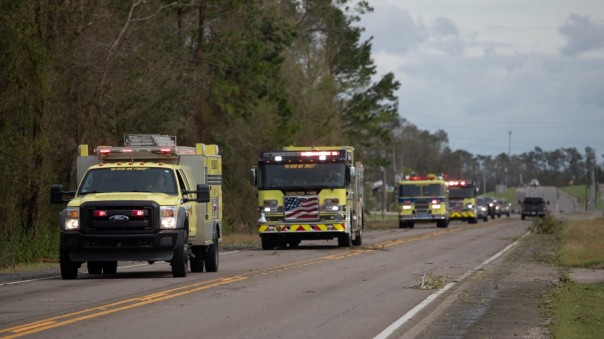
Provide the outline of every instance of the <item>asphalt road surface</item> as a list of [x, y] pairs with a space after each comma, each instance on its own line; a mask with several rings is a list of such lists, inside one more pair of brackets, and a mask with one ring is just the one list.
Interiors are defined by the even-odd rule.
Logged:
[[[191, 273], [185, 278], [172, 278], [168, 263], [120, 263], [117, 274], [112, 276], [89, 276], [82, 267], [77, 280], [61, 280], [57, 271], [28, 275], [0, 275], [0, 338], [137, 338], [198, 337], [217, 338], [318, 338], [461, 337], [470, 332], [464, 329], [478, 324], [481, 317], [461, 318], [454, 324], [455, 332], [449, 327], [434, 327], [434, 323], [445, 323], [450, 317], [452, 301], [463, 299], [469, 285], [486, 272], [496, 272], [527, 231], [531, 221], [522, 221], [515, 215], [473, 225], [453, 221], [447, 229], [440, 229], [432, 225], [419, 225], [414, 229], [399, 229], [394, 222], [392, 229], [365, 231], [363, 246], [348, 249], [338, 248], [336, 242], [303, 242], [298, 249], [265, 251], [260, 248], [222, 253], [219, 273]], [[498, 299], [485, 295], [477, 302], [483, 310]], [[440, 288], [420, 289], [422, 282], [426, 285], [438, 280], [444, 281]], [[559, 202], [556, 191], [543, 187], [545, 194], [555, 194], [555, 203]]]

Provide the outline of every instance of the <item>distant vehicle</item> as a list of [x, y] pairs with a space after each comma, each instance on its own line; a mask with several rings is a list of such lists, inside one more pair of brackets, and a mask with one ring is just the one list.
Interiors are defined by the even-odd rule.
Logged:
[[538, 180], [536, 179], [532, 179], [529, 184], [529, 186], [534, 187], [538, 187], [540, 185]]
[[523, 201], [519, 201], [521, 208], [521, 219], [523, 220], [527, 217], [541, 217], [541, 218], [545, 217], [548, 212], [546, 205], [549, 205], [549, 201], [545, 202], [543, 198], [539, 197], [525, 197]]
[[499, 201], [501, 206], [500, 211], [501, 215], [505, 215], [508, 217], [510, 217], [511, 211], [511, 203], [510, 203], [505, 199], [500, 199]]
[[496, 202], [493, 198], [484, 196], [486, 197], [480, 197], [481, 201], [480, 203], [485, 205], [487, 208], [487, 214], [492, 218], [490, 219], [494, 219], [497, 214], [497, 206]]
[[483, 197], [478, 197], [477, 200], [477, 215], [478, 219], [482, 219], [484, 221], [488, 221], [489, 213], [489, 208], [487, 200]]

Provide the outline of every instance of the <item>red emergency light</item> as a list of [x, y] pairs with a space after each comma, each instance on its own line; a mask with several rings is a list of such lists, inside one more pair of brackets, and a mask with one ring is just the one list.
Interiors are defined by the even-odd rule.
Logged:
[[447, 186], [460, 187], [468, 187], [472, 185], [474, 183], [471, 181], [460, 180], [462, 181], [455, 180], [451, 180], [453, 181], [448, 181], [446, 182]]
[[137, 217], [141, 217], [146, 215], [146, 211], [144, 210], [133, 210], [132, 212], [132, 216]]
[[427, 180], [436, 180], [437, 178], [436, 176], [432, 175], [413, 175], [415, 176], [410, 176], [409, 175], [408, 180], [412, 181]]
[[93, 212], [93, 216], [96, 217], [105, 217], [107, 216], [107, 212], [104, 210], [96, 210]]
[[335, 156], [339, 155], [339, 152], [337, 151], [304, 151], [306, 152], [301, 152], [301, 156]]

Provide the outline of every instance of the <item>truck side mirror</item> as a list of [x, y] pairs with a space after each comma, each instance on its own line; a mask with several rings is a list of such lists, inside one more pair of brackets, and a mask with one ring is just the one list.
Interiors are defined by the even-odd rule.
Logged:
[[51, 185], [50, 198], [51, 203], [56, 204], [68, 202], [71, 199], [66, 199], [63, 197], [67, 194], [73, 195], [75, 193], [73, 192], [67, 192], [63, 191], [63, 185], [57, 184]]
[[252, 186], [257, 186], [257, 169], [255, 167], [250, 169], [250, 181]]
[[197, 196], [195, 200], [196, 202], [201, 203], [209, 202], [210, 200], [210, 186], [206, 184], [197, 184], [197, 188], [196, 186], [197, 191], [195, 192]]
[[355, 176], [356, 174], [356, 170], [354, 166], [349, 166], [346, 175], [346, 179], [347, 183], [350, 183]]

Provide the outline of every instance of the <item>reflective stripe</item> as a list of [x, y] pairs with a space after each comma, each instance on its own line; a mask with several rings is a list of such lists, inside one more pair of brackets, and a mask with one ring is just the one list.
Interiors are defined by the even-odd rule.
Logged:
[[345, 231], [345, 224], [341, 223], [342, 224], [290, 224], [268, 225], [264, 224], [258, 225], [258, 232], [261, 233], [269, 232], [273, 233], [284, 232], [289, 232], [293, 233], [298, 232], [310, 232], [333, 231]]

